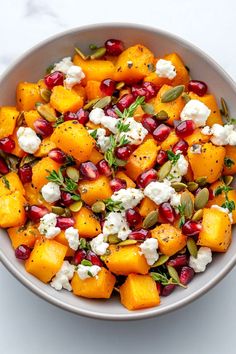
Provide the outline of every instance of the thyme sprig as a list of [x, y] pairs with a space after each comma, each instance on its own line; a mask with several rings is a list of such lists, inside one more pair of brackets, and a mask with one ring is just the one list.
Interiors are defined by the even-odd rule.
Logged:
[[107, 211], [111, 211], [109, 212], [115, 211], [115, 212], [124, 210], [124, 207], [122, 206], [122, 202], [119, 201], [115, 201], [110, 198], [109, 198], [105, 200], [104, 201]]
[[180, 154], [176, 154], [172, 151], [171, 150], [167, 150], [168, 159], [170, 160], [173, 166], [176, 165], [176, 164], [180, 157]]
[[235, 204], [233, 200], [229, 200], [229, 198], [228, 194], [233, 188], [229, 186], [225, 185], [221, 186], [219, 186], [215, 191], [215, 196], [217, 196], [223, 193], [224, 193], [225, 197], [225, 202], [220, 206], [227, 209], [231, 212], [234, 210], [235, 210]]
[[178, 208], [180, 216], [179, 225], [180, 228], [184, 225], [185, 221], [185, 205], [181, 204], [176, 208]]
[[63, 168], [61, 167], [57, 173], [55, 170], [51, 171], [47, 170], [48, 173], [49, 171], [49, 176], [45, 177], [50, 181], [53, 182], [60, 186], [62, 190], [71, 194], [72, 194], [72, 199], [78, 201], [81, 199], [79, 194], [76, 191], [78, 187], [77, 183], [75, 181], [68, 177], [64, 177], [62, 173]]
[[125, 119], [129, 117], [133, 117], [135, 111], [140, 105], [144, 104], [145, 98], [144, 96], [138, 96], [134, 102], [126, 109], [125, 108], [123, 112], [121, 112], [117, 107], [115, 111], [116, 112], [119, 118]]

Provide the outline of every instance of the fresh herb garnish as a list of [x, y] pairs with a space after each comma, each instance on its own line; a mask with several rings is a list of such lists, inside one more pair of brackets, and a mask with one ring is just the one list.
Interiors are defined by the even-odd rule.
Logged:
[[235, 164], [234, 160], [228, 157], [225, 157], [224, 160], [224, 165], [229, 168], [230, 168]]
[[4, 176], [2, 176], [2, 180], [6, 188], [10, 190], [10, 184], [8, 179]]
[[78, 186], [76, 182], [70, 178], [68, 177], [64, 177], [62, 173], [62, 166], [57, 173], [55, 170], [51, 171], [46, 171], [50, 173], [49, 176], [45, 177], [50, 181], [53, 182], [60, 186], [62, 190], [70, 193], [71, 195], [72, 193], [72, 198], [77, 198], [74, 200], [80, 200], [80, 196], [79, 194], [75, 192], [77, 190]]
[[56, 121], [53, 125], [54, 128], [58, 127], [60, 124], [64, 123], [64, 116], [62, 115], [58, 117]]
[[91, 136], [95, 139], [97, 139], [97, 129], [96, 129], [91, 132], [90, 133]]
[[88, 250], [90, 247], [89, 248], [89, 243], [87, 242], [85, 238], [80, 238], [80, 246], [78, 246], [82, 249]]
[[[127, 145], [129, 142], [125, 135], [120, 136], [120, 134], [124, 132], [123, 130], [124, 128], [127, 133], [127, 126], [129, 126], [129, 124], [124, 124], [119, 122], [117, 127], [118, 129], [118, 134], [117, 132], [116, 136], [112, 135], [110, 135], [109, 140], [109, 145], [110, 145], [109, 149], [105, 152], [104, 156], [110, 167], [112, 167], [116, 169], [119, 165], [119, 160], [116, 158], [115, 153], [116, 148], [125, 145]], [[121, 131], [119, 130], [120, 128], [121, 130]]]
[[118, 201], [115, 201], [110, 198], [109, 198], [105, 200], [104, 201], [105, 205], [107, 210], [110, 211], [120, 211], [124, 210], [124, 207], [122, 206], [122, 202]]
[[223, 193], [225, 194], [225, 201], [221, 206], [221, 207], [226, 208], [231, 212], [234, 210], [235, 210], [235, 204], [233, 200], [229, 200], [228, 193], [230, 191], [233, 189], [232, 187], [225, 185], [221, 186], [219, 186], [215, 191], [215, 196], [217, 196]]
[[145, 97], [143, 96], [138, 96], [135, 101], [126, 109], [122, 112], [117, 108], [115, 111], [117, 114], [119, 118], [125, 119], [129, 117], [133, 117], [134, 113], [138, 106], [142, 105], [144, 103], [145, 99]]
[[160, 282], [163, 286], [170, 285], [170, 284], [177, 285], [184, 287], [185, 287], [184, 285], [180, 283], [178, 279], [173, 279], [173, 277], [168, 278], [168, 277], [165, 273], [151, 272], [150, 271], [150, 275], [154, 281]]
[[185, 221], [185, 205], [181, 204], [176, 208], [178, 208], [180, 216], [179, 225], [180, 228], [184, 225]]
[[87, 266], [92, 266], [92, 263], [89, 261], [85, 259], [84, 258], [81, 262], [82, 265]]
[[168, 159], [170, 160], [173, 166], [176, 164], [180, 157], [180, 154], [176, 154], [172, 151], [171, 150], [167, 150]]

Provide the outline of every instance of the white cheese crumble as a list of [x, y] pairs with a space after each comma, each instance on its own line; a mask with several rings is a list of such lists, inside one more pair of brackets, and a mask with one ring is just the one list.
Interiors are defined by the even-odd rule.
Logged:
[[[95, 137], [96, 143], [97, 145], [100, 150], [104, 153], [109, 149], [111, 145], [110, 140], [108, 136], [106, 136], [106, 130], [103, 128], [98, 128], [97, 130], [96, 128], [96, 139]], [[93, 133], [95, 130], [88, 130], [89, 134]]]
[[170, 182], [166, 181], [162, 182], [152, 182], [147, 185], [144, 190], [144, 195], [151, 199], [153, 201], [158, 205], [163, 204], [161, 203], [167, 202], [175, 193], [175, 189], [170, 186]]
[[181, 181], [182, 177], [183, 176], [187, 173], [188, 169], [188, 162], [182, 154], [180, 154], [178, 159], [175, 164], [173, 164], [169, 174], [167, 177], [167, 180], [171, 180], [173, 182], [177, 182]]
[[162, 59], [159, 59], [156, 64], [156, 73], [158, 77], [163, 78], [167, 78], [171, 80], [176, 76], [176, 69], [174, 65], [173, 65], [171, 61]]
[[233, 223], [233, 218], [232, 214], [229, 210], [228, 208], [221, 207], [218, 205], [212, 205], [211, 208], [216, 209], [227, 214], [228, 214], [229, 218], [231, 223]]
[[57, 201], [61, 198], [61, 194], [59, 186], [56, 183], [52, 182], [48, 182], [47, 184], [42, 187], [41, 192], [43, 197], [45, 201], [49, 203], [53, 203]]
[[65, 74], [67, 74], [68, 70], [73, 66], [73, 62], [71, 61], [71, 57], [67, 57], [63, 58], [60, 62], [54, 64], [54, 66], [51, 72], [59, 71]]
[[201, 127], [206, 125], [206, 122], [211, 112], [211, 111], [205, 104], [200, 101], [195, 99], [191, 99], [184, 107], [181, 113], [180, 112], [180, 117], [182, 121], [188, 120], [192, 120], [195, 124], [196, 127]]
[[95, 124], [97, 124], [95, 125], [101, 124], [106, 128], [112, 132], [113, 134], [117, 133], [117, 128], [116, 128], [118, 121], [116, 118], [108, 116], [106, 116], [102, 108], [96, 108], [92, 110], [89, 115], [89, 120]]
[[103, 232], [104, 236], [107, 236], [117, 234], [117, 237], [123, 241], [126, 240], [131, 231], [127, 223], [124, 213], [114, 212], [110, 212], [106, 217], [103, 228]]
[[61, 231], [62, 230], [58, 227], [56, 227], [57, 221], [57, 215], [53, 213], [49, 213], [45, 215], [40, 219], [40, 223], [38, 229], [40, 233], [40, 234], [45, 235], [46, 238], [51, 239], [58, 235]]
[[207, 265], [208, 264], [212, 262], [212, 253], [210, 248], [206, 247], [200, 247], [197, 254], [197, 257], [195, 258], [192, 256], [190, 256], [189, 262], [189, 266], [197, 273], [206, 271], [205, 270]]
[[78, 249], [80, 241], [79, 240], [79, 234], [78, 230], [73, 227], [69, 227], [69, 228], [65, 230], [65, 236], [68, 242], [69, 246], [71, 249], [76, 251]]
[[181, 193], [176, 193], [175, 191], [175, 193], [171, 195], [170, 202], [171, 206], [175, 208], [175, 211], [178, 213], [179, 212], [178, 207], [181, 203]]
[[71, 265], [68, 261], [64, 261], [62, 266], [60, 270], [58, 271], [56, 275], [52, 280], [50, 284], [53, 288], [59, 291], [60, 290], [65, 289], [69, 291], [73, 290], [72, 289], [70, 282], [74, 274], [75, 269], [73, 265]]
[[93, 252], [100, 256], [105, 254], [107, 249], [109, 246], [110, 245], [106, 242], [105, 241], [105, 236], [103, 234], [99, 234], [99, 235], [92, 239], [90, 243], [91, 248]]
[[125, 124], [129, 124], [129, 130], [120, 134], [120, 137], [124, 136], [131, 142], [129, 143], [133, 145], [137, 145], [141, 144], [148, 132], [141, 123], [135, 121], [135, 119], [131, 117], [130, 117], [125, 120]]
[[142, 190], [134, 188], [128, 188], [126, 189], [121, 189], [113, 194], [111, 197], [111, 199], [115, 202], [120, 202], [122, 207], [126, 210], [130, 208], [133, 208], [139, 204], [144, 197]]
[[158, 251], [157, 253], [158, 245], [158, 240], [154, 238], [149, 238], [145, 240], [139, 247], [141, 250], [140, 254], [143, 254], [145, 257], [149, 266], [153, 265], [158, 259], [159, 257]]
[[190, 149], [191, 153], [196, 154], [201, 154], [202, 150], [202, 146], [199, 144], [195, 144], [193, 145], [192, 145]]
[[72, 65], [68, 70], [66, 74], [66, 77], [64, 81], [64, 86], [68, 89], [72, 89], [72, 87], [80, 83], [85, 77], [85, 75], [80, 66]]
[[211, 132], [211, 127], [207, 126], [206, 125], [203, 129], [202, 127], [201, 133], [205, 135], [212, 135]]
[[200, 131], [205, 135], [212, 135], [210, 139], [212, 143], [219, 146], [226, 145], [230, 145], [235, 146], [236, 144], [236, 133], [235, 126], [230, 124], [227, 124], [223, 126], [217, 123], [210, 127], [207, 126]]
[[96, 265], [88, 266], [86, 266], [81, 264], [79, 265], [78, 266], [77, 273], [81, 280], [84, 280], [91, 277], [97, 277], [97, 274], [100, 272], [101, 268], [101, 267]]
[[17, 137], [20, 148], [24, 151], [31, 154], [35, 153], [38, 149], [41, 143], [41, 139], [39, 138], [34, 130], [28, 127], [20, 127], [17, 131]]

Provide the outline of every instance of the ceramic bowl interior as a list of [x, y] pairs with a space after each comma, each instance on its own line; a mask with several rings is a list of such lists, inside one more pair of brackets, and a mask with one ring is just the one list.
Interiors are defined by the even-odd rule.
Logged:
[[[94, 25], [71, 30], [51, 38], [34, 47], [10, 67], [0, 80], [0, 105], [15, 105], [15, 94], [16, 84], [20, 81], [36, 81], [43, 76], [48, 65], [55, 62], [64, 57], [73, 55], [73, 47], [78, 46], [85, 51], [90, 43], [102, 45], [107, 38], [119, 38], [125, 42], [126, 47], [138, 43], [142, 43], [152, 50], [156, 56], [162, 56], [167, 53], [174, 52], [179, 53], [190, 70], [192, 77], [207, 82], [210, 90], [219, 98], [223, 95], [229, 104], [232, 115], [236, 116], [236, 108], [232, 106], [236, 99], [236, 89], [234, 83], [224, 71], [211, 59], [199, 49], [175, 36], [160, 30], [137, 25], [125, 24], [107, 24], [103, 25]], [[227, 253], [214, 256], [214, 260], [205, 273], [196, 276], [194, 280], [186, 290], [178, 289], [170, 296], [162, 299], [162, 303], [159, 307], [131, 312], [127, 310], [120, 304], [119, 299], [115, 296], [108, 301], [98, 300], [89, 300], [77, 297], [66, 291], [58, 292], [38, 280], [26, 272], [22, 263], [16, 259], [6, 232], [2, 230], [0, 234], [0, 258], [3, 263], [16, 278], [35, 293], [53, 304], [77, 314], [98, 318], [119, 320], [140, 319], [163, 314], [180, 307], [195, 299], [207, 291], [226, 275], [236, 262], [236, 241], [233, 242]]]

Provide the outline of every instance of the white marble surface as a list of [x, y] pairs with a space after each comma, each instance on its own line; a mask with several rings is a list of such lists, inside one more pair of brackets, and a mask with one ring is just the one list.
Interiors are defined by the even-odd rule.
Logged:
[[[137, 322], [115, 323], [97, 321], [76, 316], [51, 306], [31, 293], [20, 284], [0, 265], [0, 354], [53, 354], [76, 353], [81, 354], [134, 353], [195, 354], [199, 353], [208, 354], [235, 353], [235, 328], [236, 308], [235, 301], [236, 283], [236, 269], [215, 288], [206, 295], [191, 305], [176, 312], [160, 318]], [[235, 0], [199, 0], [194, 2], [187, 0], [171, 0], [167, 1], [153, 0], [146, 2], [119, 0], [118, 4], [109, 0], [92, 1], [66, 0], [0, 0], [1, 8], [0, 35], [0, 68], [1, 72], [20, 54], [44, 38], [68, 28], [91, 23], [119, 21], [147, 24], [169, 30], [195, 43], [219, 62], [232, 77], [236, 79], [236, 55], [234, 39], [236, 4]]]

